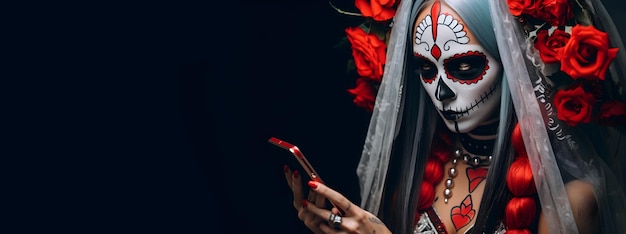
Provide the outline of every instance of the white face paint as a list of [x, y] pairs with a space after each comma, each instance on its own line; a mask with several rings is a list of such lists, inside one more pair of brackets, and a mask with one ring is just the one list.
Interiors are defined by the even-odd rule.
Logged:
[[502, 74], [499, 62], [483, 47], [479, 43], [470, 30], [464, 27], [464, 23], [455, 11], [436, 0], [430, 8], [426, 7], [418, 16], [414, 29], [414, 68], [420, 76], [423, 86], [449, 129], [454, 132], [467, 133], [491, 118], [499, 108], [501, 88], [500, 83]]

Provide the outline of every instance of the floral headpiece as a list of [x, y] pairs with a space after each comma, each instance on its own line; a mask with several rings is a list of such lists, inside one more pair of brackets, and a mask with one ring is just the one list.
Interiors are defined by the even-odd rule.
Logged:
[[595, 122], [600, 124], [611, 125], [626, 124], [626, 102], [622, 101], [616, 89], [607, 88], [608, 83], [613, 81], [606, 79], [607, 70], [617, 55], [618, 48], [611, 48], [608, 34], [594, 27], [592, 15], [587, 9], [592, 8], [579, 0], [507, 0], [510, 13], [518, 19], [528, 37], [528, 42], [532, 44], [538, 53], [543, 67], [541, 72], [551, 81], [556, 91], [553, 97], [553, 104], [557, 110], [557, 117], [569, 125], [574, 126], [583, 123]]
[[[618, 48], [611, 48], [608, 35], [604, 32], [594, 27], [592, 17], [585, 3], [577, 0], [506, 0], [511, 14], [516, 17], [523, 26], [530, 42], [539, 55], [543, 74], [550, 79], [556, 91], [553, 95], [553, 104], [556, 108], [559, 119], [572, 126], [584, 123], [595, 122], [606, 125], [619, 125], [626, 124], [626, 103], [615, 89], [606, 88], [606, 83], [613, 81], [606, 79], [607, 70], [616, 56]], [[352, 49], [352, 58], [350, 62], [358, 75], [355, 87], [347, 91], [354, 96], [354, 103], [368, 111], [372, 112], [379, 85], [382, 80], [386, 56], [388, 36], [399, 0], [355, 0], [355, 5], [365, 19], [359, 26], [346, 28], [345, 32]]]

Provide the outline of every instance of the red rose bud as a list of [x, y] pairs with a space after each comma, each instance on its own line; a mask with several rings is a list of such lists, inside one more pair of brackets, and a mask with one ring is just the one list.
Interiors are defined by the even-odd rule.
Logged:
[[537, 38], [534, 44], [534, 46], [539, 52], [541, 59], [544, 63], [560, 63], [560, 58], [558, 54], [558, 50], [565, 46], [570, 38], [570, 34], [562, 30], [557, 29], [550, 35], [548, 35], [548, 30], [540, 30], [537, 34]]
[[626, 124], [626, 102], [622, 101], [610, 101], [603, 103], [600, 108], [600, 112], [597, 120], [600, 124], [612, 126]]
[[553, 26], [563, 26], [570, 19], [574, 16], [573, 12], [571, 8], [568, 0], [544, 0], [540, 1], [537, 1], [537, 3], [532, 11], [528, 11], [524, 12], [535, 18], [545, 21], [549, 24]]
[[592, 117], [592, 110], [595, 99], [594, 95], [586, 92], [584, 90], [579, 84], [571, 88], [557, 91], [554, 97], [553, 103], [556, 107], [558, 118], [571, 126], [575, 126], [581, 123], [587, 123], [591, 121]]
[[374, 82], [361, 77], [362, 78], [357, 79], [356, 83], [356, 87], [347, 91], [355, 96], [353, 101], [357, 106], [365, 109], [370, 112], [373, 111], [377, 90], [371, 82]]
[[386, 45], [376, 34], [368, 34], [360, 27], [352, 27], [345, 30], [348, 39], [351, 44], [352, 49], [352, 53], [358, 74], [363, 77], [369, 78], [373, 80], [380, 81], [383, 75], [383, 65], [386, 61]]
[[608, 35], [604, 32], [598, 30], [592, 26], [575, 25], [572, 29], [571, 37], [565, 46], [557, 52], [561, 60], [561, 70], [570, 76], [574, 79], [584, 78], [592, 80], [597, 79], [605, 80], [606, 71], [610, 64], [616, 56], [618, 48], [609, 48], [609, 42]]
[[524, 13], [534, 12], [537, 4], [538, 0], [507, 0], [507, 2], [509, 9], [510, 13], [514, 16], [519, 16], [523, 14]]
[[367, 17], [371, 17], [374, 21], [385, 21], [391, 19], [395, 15], [397, 6], [395, 0], [355, 0], [355, 5], [359, 10], [363, 16]]

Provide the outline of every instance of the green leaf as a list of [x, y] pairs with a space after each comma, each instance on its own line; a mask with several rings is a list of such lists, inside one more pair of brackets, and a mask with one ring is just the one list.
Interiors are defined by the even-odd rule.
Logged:
[[366, 22], [360, 24], [359, 27], [364, 31], [369, 34], [371, 29], [370, 27], [370, 23], [368, 21], [364, 21]]
[[343, 37], [340, 41], [333, 46], [334, 49], [341, 48], [339, 47], [349, 46], [350, 44], [347, 38], [348, 37]]
[[346, 73], [351, 73], [356, 71], [356, 65], [354, 61], [354, 59], [349, 59], [346, 64]]
[[581, 2], [577, 0], [573, 0], [574, 4], [569, 3], [572, 7], [573, 12], [574, 10], [575, 19], [577, 23], [582, 25], [585, 26], [593, 25], [593, 22], [591, 14], [587, 9], [591, 9], [590, 8], [585, 2]]
[[547, 77], [554, 83], [554, 88], [559, 89], [564, 89], [570, 86], [574, 81], [572, 78], [562, 71], [559, 71]]

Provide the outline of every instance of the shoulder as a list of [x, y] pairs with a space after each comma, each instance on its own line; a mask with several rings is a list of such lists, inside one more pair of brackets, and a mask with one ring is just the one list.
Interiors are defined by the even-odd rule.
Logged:
[[[598, 229], [598, 221], [597, 216], [598, 210], [593, 186], [589, 183], [579, 180], [573, 180], [565, 184], [565, 188], [573, 215], [575, 219], [579, 233], [596, 233]], [[538, 233], [549, 233], [548, 228], [549, 223], [545, 216], [542, 213], [539, 220]]]
[[579, 180], [573, 180], [564, 185], [565, 187], [572, 211], [580, 233], [590, 233], [595, 231], [597, 227], [597, 221], [596, 219], [598, 211], [593, 185], [589, 183]]
[[579, 180], [573, 180], [564, 185], [565, 187], [572, 210], [572, 211], [576, 217], [577, 213], [582, 215], [583, 213], [586, 214], [592, 213], [595, 215], [597, 208], [595, 196], [593, 186], [589, 183]]

